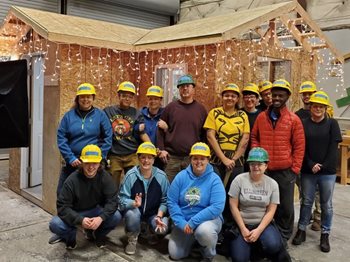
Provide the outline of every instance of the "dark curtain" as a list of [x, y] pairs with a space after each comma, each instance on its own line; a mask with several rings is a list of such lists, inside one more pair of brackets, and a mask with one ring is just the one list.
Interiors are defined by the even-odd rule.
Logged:
[[0, 148], [27, 147], [29, 146], [29, 119], [28, 106], [27, 83], [27, 60], [19, 60], [17, 61], [0, 62], [0, 119], [1, 123], [0, 132]]

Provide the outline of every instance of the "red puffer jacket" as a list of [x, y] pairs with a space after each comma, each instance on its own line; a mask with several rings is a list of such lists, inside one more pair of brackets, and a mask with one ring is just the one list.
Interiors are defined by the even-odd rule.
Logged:
[[303, 161], [305, 146], [305, 138], [303, 126], [298, 116], [288, 110], [286, 106], [280, 110], [281, 114], [274, 128], [272, 122], [269, 116], [271, 110], [266, 110], [259, 114], [254, 125], [251, 135], [251, 143], [252, 147], [263, 147], [269, 154], [268, 170], [280, 170], [290, 168], [295, 174], [299, 174]]

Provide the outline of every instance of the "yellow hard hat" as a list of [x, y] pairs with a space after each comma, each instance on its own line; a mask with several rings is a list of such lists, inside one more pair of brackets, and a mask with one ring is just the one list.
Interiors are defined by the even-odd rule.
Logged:
[[150, 87], [149, 87], [147, 91], [146, 96], [152, 96], [161, 97], [162, 99], [163, 95], [163, 89], [161, 87], [154, 85]]
[[328, 106], [330, 106], [329, 98], [328, 94], [323, 91], [318, 91], [314, 93], [313, 93], [310, 98], [309, 102], [311, 103], [315, 103], [322, 104]]
[[238, 86], [239, 85], [237, 85], [233, 83], [228, 83], [224, 88], [221, 93], [222, 94], [227, 91], [233, 91], [237, 93], [238, 93], [239, 97], [241, 94], [240, 90]]
[[101, 150], [98, 146], [91, 144], [86, 146], [82, 149], [82, 150], [80, 158], [83, 163], [100, 163], [102, 159]]
[[125, 81], [121, 83], [118, 87], [117, 92], [123, 91], [128, 92], [132, 92], [130, 93], [136, 94], [136, 89], [133, 83], [129, 81]]
[[242, 89], [242, 93], [247, 92], [251, 92], [257, 95], [258, 97], [259, 95], [259, 89], [257, 85], [253, 83], [249, 83]]
[[88, 83], [84, 83], [78, 86], [76, 96], [83, 95], [96, 95], [95, 87], [92, 84]]
[[196, 142], [192, 147], [190, 152], [190, 156], [197, 155], [208, 157], [210, 157], [211, 153], [210, 154], [210, 149], [208, 145], [202, 142]]
[[312, 92], [316, 92], [317, 90], [315, 83], [314, 83], [311, 81], [306, 81], [301, 84], [299, 89], [299, 93]]
[[136, 153], [139, 154], [149, 154], [155, 156], [157, 155], [157, 151], [155, 146], [150, 142], [145, 142], [141, 144], [138, 148]]
[[292, 92], [290, 87], [290, 83], [287, 80], [283, 79], [279, 79], [277, 80], [272, 84], [272, 88], [281, 88], [285, 89], [291, 94]]
[[272, 88], [272, 83], [270, 81], [267, 80], [263, 81], [261, 84], [260, 82], [260, 87], [259, 92], [261, 93], [267, 90]]

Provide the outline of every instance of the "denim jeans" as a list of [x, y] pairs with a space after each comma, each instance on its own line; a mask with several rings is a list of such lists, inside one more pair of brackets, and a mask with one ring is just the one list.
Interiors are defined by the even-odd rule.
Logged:
[[[125, 226], [126, 232], [136, 233], [140, 233], [141, 227], [141, 214], [138, 208], [134, 208], [134, 209], [127, 210], [124, 215], [125, 221]], [[150, 225], [152, 232], [157, 234], [164, 235], [167, 233], [168, 229], [168, 219], [169, 218], [165, 217], [162, 218], [162, 222], [166, 224], [166, 230], [163, 232], [159, 232], [154, 229], [156, 229], [155, 216], [157, 215], [153, 215], [146, 220], [147, 224]]]
[[222, 220], [219, 218], [217, 218], [213, 220], [206, 221], [201, 224], [195, 229], [193, 234], [189, 235], [185, 234], [183, 230], [177, 227], [173, 228], [169, 241], [168, 248], [169, 254], [172, 259], [177, 260], [184, 258], [188, 256], [196, 239], [201, 247], [201, 251], [203, 258], [207, 258], [212, 259], [216, 254], [216, 247], [218, 236], [222, 226]]
[[[270, 224], [265, 229], [261, 234], [258, 240], [256, 240], [260, 242], [264, 254], [270, 257], [275, 256], [283, 248], [281, 236], [277, 228]], [[233, 262], [243, 262], [250, 261], [251, 255], [251, 251], [252, 245], [256, 245], [258, 242], [253, 243], [249, 243], [245, 241], [240, 232], [238, 237], [234, 239], [230, 242], [230, 255]]]
[[324, 175], [306, 174], [302, 174], [301, 177], [302, 192], [303, 192], [302, 198], [302, 202], [300, 210], [300, 216], [298, 224], [298, 228], [305, 231], [311, 217], [312, 207], [315, 197], [315, 192], [318, 185], [320, 197], [321, 211], [321, 233], [330, 233], [332, 223], [333, 213], [332, 199], [334, 190], [336, 175], [334, 174]]
[[70, 166], [72, 165], [67, 164], [64, 166], [62, 166], [58, 183], [57, 190], [57, 199], [59, 195], [65, 181], [71, 173], [73, 173], [77, 168]]
[[[75, 225], [69, 225], [60, 218], [58, 216], [54, 216], [50, 222], [49, 225], [51, 232], [59, 236], [66, 241], [71, 241], [76, 239], [76, 233], [77, 229]], [[114, 215], [110, 217], [106, 220], [102, 222], [98, 229], [95, 230], [95, 234], [96, 238], [105, 237], [110, 231], [114, 229], [121, 220], [122, 219], [120, 214], [117, 210]], [[78, 213], [83, 217], [96, 217], [103, 212], [99, 206], [93, 209], [80, 212]]]

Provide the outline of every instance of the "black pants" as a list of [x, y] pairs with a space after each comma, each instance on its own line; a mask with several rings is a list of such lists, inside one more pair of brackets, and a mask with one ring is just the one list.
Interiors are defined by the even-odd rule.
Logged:
[[290, 169], [286, 169], [284, 170], [280, 170], [268, 171], [268, 175], [272, 178], [278, 183], [279, 187], [280, 199], [280, 203], [277, 208], [274, 218], [276, 224], [279, 230], [284, 241], [286, 241], [292, 236], [294, 221], [294, 189], [296, 178], [296, 174]]

